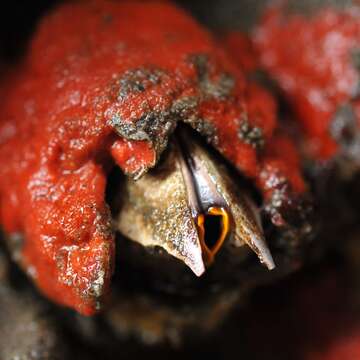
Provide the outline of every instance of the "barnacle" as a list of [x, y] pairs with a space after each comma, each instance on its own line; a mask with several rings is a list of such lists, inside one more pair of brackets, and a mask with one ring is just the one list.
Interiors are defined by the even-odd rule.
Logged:
[[[200, 275], [205, 271], [205, 264], [210, 265], [226, 239], [235, 246], [240, 247], [245, 243], [258, 254], [259, 258], [272, 270], [275, 265], [264, 239], [255, 204], [251, 205], [249, 200], [237, 191], [235, 183], [231, 182], [225, 167], [221, 167], [186, 133], [181, 132], [182, 136], [175, 143], [174, 148], [163, 163], [156, 170], [144, 176], [138, 181], [127, 180], [121, 201], [122, 207], [117, 222], [118, 228], [121, 233], [145, 246], [162, 247], [170, 254], [182, 260], [192, 269], [195, 274]], [[228, 235], [232, 235], [234, 239], [230, 240]], [[217, 226], [215, 217], [219, 217]]]

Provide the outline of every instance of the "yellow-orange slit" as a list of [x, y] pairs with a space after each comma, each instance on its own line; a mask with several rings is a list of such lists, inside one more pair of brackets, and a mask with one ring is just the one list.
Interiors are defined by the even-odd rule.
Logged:
[[[206, 215], [200, 214], [197, 218], [197, 225], [200, 243], [203, 253], [203, 257], [206, 264], [209, 265], [212, 263], [216, 254], [220, 249], [224, 242], [228, 234], [230, 227], [229, 213], [223, 208], [215, 207], [210, 207], [208, 210]], [[205, 221], [205, 215], [216, 216], [221, 216], [222, 218], [221, 231], [220, 235], [215, 244], [212, 248], [208, 247], [205, 241], [205, 229], [204, 225]]]

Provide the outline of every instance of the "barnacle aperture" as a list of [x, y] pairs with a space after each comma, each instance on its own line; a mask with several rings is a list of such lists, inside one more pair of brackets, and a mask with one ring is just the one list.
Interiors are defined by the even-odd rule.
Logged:
[[[233, 232], [237, 243], [245, 242], [249, 247], [253, 249], [260, 259], [270, 269], [274, 268], [273, 260], [263, 237], [262, 228], [259, 215], [259, 211], [247, 195], [246, 190], [243, 191], [244, 194], [240, 194], [241, 189], [236, 188], [240, 185], [232, 180], [225, 167], [218, 163], [215, 158], [202, 149], [195, 141], [191, 141], [188, 135], [181, 131], [178, 143], [182, 153], [181, 160], [181, 167], [183, 176], [187, 185], [188, 199], [192, 213], [198, 227], [200, 242], [206, 257], [206, 261], [211, 263], [213, 258], [228, 234]], [[206, 221], [213, 221], [214, 216], [221, 216], [221, 231], [215, 238], [215, 242], [210, 248], [206, 242], [208, 235], [206, 230], [212, 230], [211, 226], [206, 227]]]

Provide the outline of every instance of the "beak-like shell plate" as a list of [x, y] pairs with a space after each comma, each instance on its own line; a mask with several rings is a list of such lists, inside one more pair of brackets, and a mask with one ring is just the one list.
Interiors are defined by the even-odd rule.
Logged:
[[202, 252], [196, 226], [194, 222], [188, 205], [186, 188], [183, 179], [176, 149], [172, 149], [159, 166], [136, 181], [129, 179], [125, 179], [125, 187], [121, 201], [122, 207], [116, 223], [118, 229], [122, 234], [146, 247], [161, 247], [168, 253], [182, 261], [198, 276], [204, 273], [205, 267], [202, 257]]

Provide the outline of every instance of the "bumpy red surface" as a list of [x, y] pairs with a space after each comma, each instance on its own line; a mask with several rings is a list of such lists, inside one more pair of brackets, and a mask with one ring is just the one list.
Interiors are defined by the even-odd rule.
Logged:
[[[294, 141], [280, 126], [280, 124], [273, 124], [275, 129], [272, 137], [265, 148], [263, 153], [260, 157], [261, 165], [261, 173], [257, 181], [259, 188], [270, 197], [273, 191], [279, 184], [281, 180], [290, 182], [297, 189], [302, 189], [304, 185], [301, 173], [300, 157]], [[257, 71], [262, 71], [262, 66], [260, 60], [253, 43], [251, 39], [247, 34], [236, 31], [233, 31], [223, 34], [221, 39], [223, 44], [227, 51], [244, 71], [248, 78], [248, 90], [249, 95], [246, 100], [248, 112], [251, 119], [258, 117], [267, 118], [269, 124], [271, 117], [275, 118], [277, 111], [277, 107], [272, 96], [269, 91], [259, 85], [255, 80]]]
[[326, 160], [332, 157], [340, 151], [339, 143], [334, 138], [331, 133], [331, 124], [339, 107], [346, 104], [352, 104], [355, 113], [357, 126], [360, 122], [360, 103], [358, 94], [359, 86], [359, 70], [353, 55], [359, 54], [360, 24], [360, 12], [358, 7], [350, 7], [346, 9], [326, 8], [314, 11], [312, 15], [292, 12], [281, 5], [268, 10], [256, 32], [254, 37], [263, 64], [280, 85], [298, 117], [308, 137], [307, 150], [310, 155], [318, 159]]
[[[155, 164], [178, 120], [186, 121], [208, 137], [209, 141], [247, 176], [254, 178], [268, 199], [277, 178], [285, 178], [294, 192], [303, 192], [304, 184], [300, 175], [297, 156], [288, 140], [273, 135], [276, 124], [274, 103], [270, 96], [256, 86], [248, 86], [239, 68], [204, 29], [177, 8], [165, 2], [121, 2], [93, 1], [63, 5], [43, 19], [35, 35], [24, 63], [8, 75], [1, 89], [0, 110], [0, 208], [1, 224], [14, 240], [20, 233], [25, 240], [18, 250], [20, 262], [42, 291], [56, 302], [72, 307], [84, 314], [91, 314], [98, 309], [109, 284], [113, 266], [114, 244], [109, 211], [104, 199], [106, 175], [114, 162], [129, 174], [140, 174]], [[239, 127], [244, 119], [253, 127], [261, 128], [265, 147], [260, 151], [239, 136]], [[146, 124], [140, 130], [136, 127], [139, 123]]]

